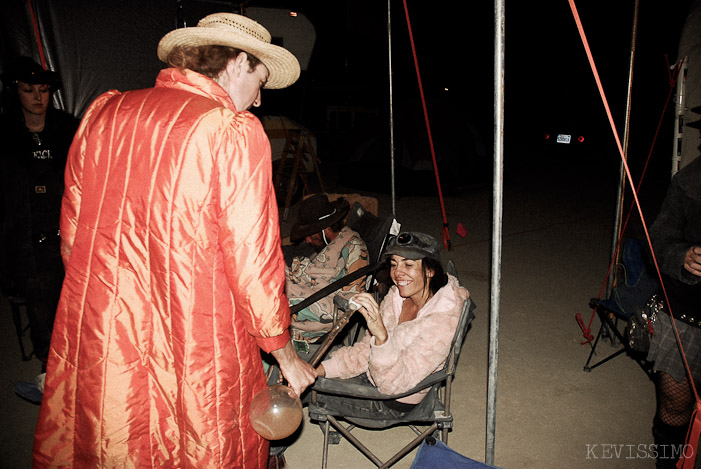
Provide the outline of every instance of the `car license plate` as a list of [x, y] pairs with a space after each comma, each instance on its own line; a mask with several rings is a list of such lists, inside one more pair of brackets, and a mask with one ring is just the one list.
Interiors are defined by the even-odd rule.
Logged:
[[563, 134], [559, 134], [558, 133], [556, 142], [559, 143], [569, 144], [571, 141], [571, 135]]

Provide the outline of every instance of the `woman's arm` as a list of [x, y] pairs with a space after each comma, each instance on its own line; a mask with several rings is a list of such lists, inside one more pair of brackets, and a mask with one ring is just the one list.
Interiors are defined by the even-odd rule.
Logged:
[[416, 319], [400, 324], [389, 332], [387, 342], [381, 345], [373, 344], [370, 352], [368, 369], [372, 380], [382, 393], [391, 394], [405, 391], [412, 388], [427, 376], [438, 369], [444, 364], [449, 352], [462, 309], [463, 302], [468, 296], [466, 289], [457, 286], [457, 282], [452, 281], [433, 296], [433, 301], [429, 301]]

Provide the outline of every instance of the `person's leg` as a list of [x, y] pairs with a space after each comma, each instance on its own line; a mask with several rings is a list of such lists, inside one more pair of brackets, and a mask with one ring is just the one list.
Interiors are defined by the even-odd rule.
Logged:
[[46, 302], [36, 297], [30, 297], [26, 299], [30, 338], [33, 348], [34, 355], [42, 362], [42, 372], [45, 372], [45, 364], [47, 362], [53, 323], [53, 315], [49, 314], [51, 309], [47, 308]]
[[37, 251], [37, 258], [42, 267], [34, 278], [28, 279], [24, 286], [23, 293], [27, 306], [27, 315], [29, 320], [30, 336], [34, 354], [41, 363], [41, 373], [32, 381], [20, 381], [15, 384], [14, 389], [16, 394], [26, 400], [35, 404], [40, 404], [42, 398], [48, 357], [53, 326], [63, 281], [64, 272], [57, 246], [50, 254], [40, 255]]
[[657, 468], [674, 468], [684, 446], [689, 423], [695, 402], [693, 391], [686, 376], [681, 382], [676, 382], [672, 376], [664, 372], [657, 372], [655, 381], [657, 396], [657, 411], [653, 423], [653, 435], [657, 453]]
[[35, 255], [40, 266], [36, 276], [28, 280], [25, 291], [25, 297], [27, 304], [27, 311], [29, 322], [30, 334], [35, 356], [43, 363], [42, 372], [46, 371], [45, 366], [48, 356], [53, 325], [60, 296], [64, 274], [62, 262], [56, 246], [52, 251], [46, 252], [40, 249], [36, 250]]

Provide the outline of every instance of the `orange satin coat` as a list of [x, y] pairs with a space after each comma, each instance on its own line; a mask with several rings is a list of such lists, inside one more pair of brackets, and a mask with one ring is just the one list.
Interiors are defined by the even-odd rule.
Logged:
[[86, 114], [69, 153], [61, 220], [62, 246], [66, 275], [54, 328], [43, 399], [34, 444], [34, 467], [227, 467], [262, 467], [267, 462], [268, 444], [251, 427], [248, 412], [251, 396], [265, 385], [259, 350], [275, 351], [288, 342], [289, 309], [284, 292], [284, 270], [276, 200], [272, 189], [270, 145], [259, 120], [248, 112], [236, 112], [232, 100], [216, 82], [194, 72], [166, 69], [161, 72], [154, 88], [120, 93], [112, 90], [98, 97]]

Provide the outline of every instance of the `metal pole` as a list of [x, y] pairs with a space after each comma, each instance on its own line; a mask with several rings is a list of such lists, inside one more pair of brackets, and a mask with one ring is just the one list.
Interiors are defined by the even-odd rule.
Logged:
[[388, 43], [388, 58], [389, 68], [388, 72], [389, 76], [389, 98], [390, 152], [391, 186], [392, 215], [396, 220], [396, 208], [395, 185], [395, 160], [394, 129], [393, 106], [393, 83], [392, 60], [392, 49], [391, 6], [390, 7], [391, 0], [387, 0], [387, 13]]
[[[632, 98], [632, 92], [634, 61], [635, 56], [639, 6], [639, 0], [636, 0], [634, 8], [634, 16], [631, 40], [628, 81], [626, 114], [623, 141], [623, 146], [624, 160], [627, 162], [629, 137], [630, 117]], [[622, 161], [620, 167], [617, 201], [614, 224], [614, 230], [611, 249], [611, 257], [612, 261], [616, 255], [614, 266], [618, 261], [619, 254], [616, 250], [621, 233], [622, 228], [621, 223], [622, 216], [624, 191], [626, 179], [624, 162]], [[608, 298], [616, 280], [614, 271], [614, 276], [609, 276], [607, 283], [606, 296]]]
[[674, 129], [674, 139], [672, 153], [672, 165], [670, 177], [673, 177], [680, 168], [682, 157], [683, 127], [686, 102], [686, 82], [688, 63], [688, 55], [679, 59], [676, 65], [682, 67], [678, 74], [678, 78], [676, 86], [675, 112]]
[[494, 73], [495, 84], [494, 95], [494, 121], [495, 127], [494, 142], [493, 216], [491, 281], [489, 347], [489, 363], [487, 397], [487, 424], [485, 454], [485, 462], [489, 465], [494, 465], [496, 422], [497, 375], [500, 297], [501, 262], [503, 174], [503, 140], [504, 118], [504, 53], [505, 13], [504, 0], [495, 0]]

